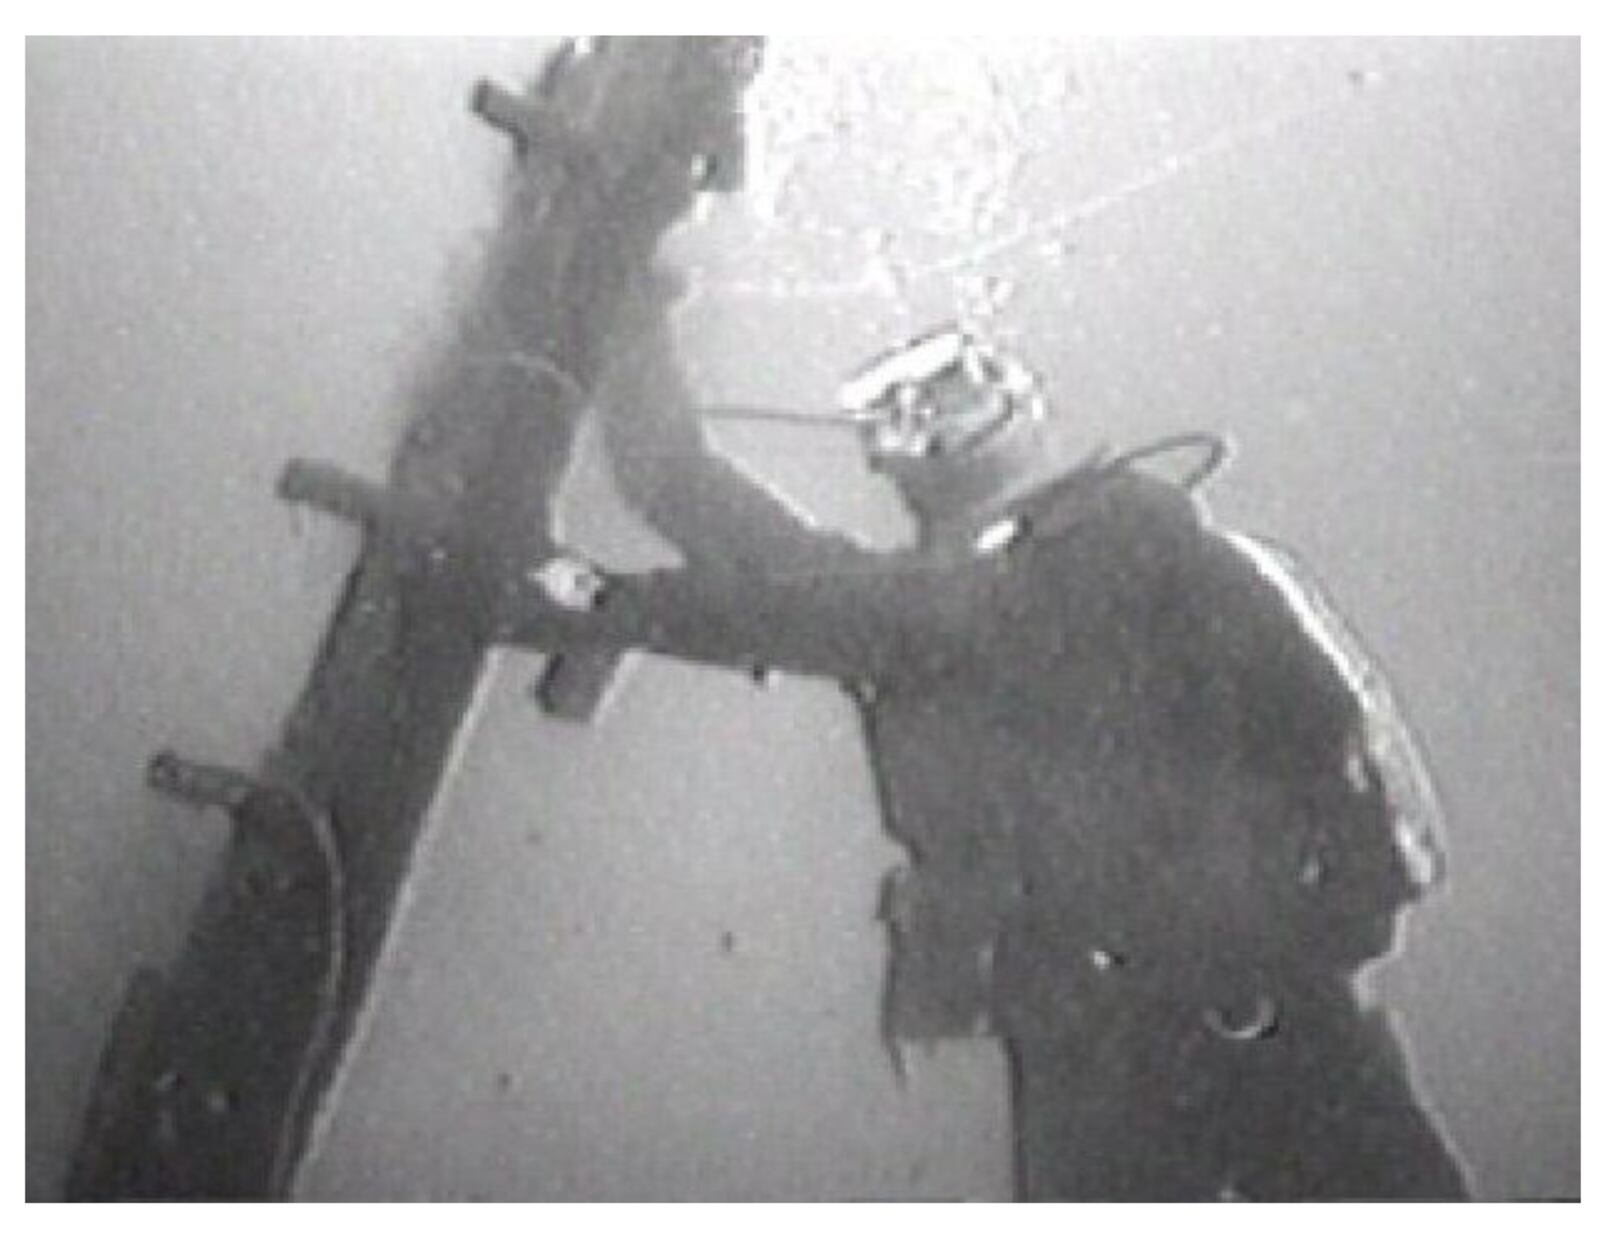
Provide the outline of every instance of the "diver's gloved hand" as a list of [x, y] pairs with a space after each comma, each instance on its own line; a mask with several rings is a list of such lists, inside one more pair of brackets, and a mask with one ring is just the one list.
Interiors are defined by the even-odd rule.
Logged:
[[603, 574], [591, 564], [571, 554], [558, 554], [551, 557], [530, 573], [529, 579], [550, 603], [567, 611], [592, 611], [605, 593], [606, 583]]
[[578, 556], [559, 551], [545, 556], [534, 556], [526, 568], [506, 574], [500, 590], [490, 636], [494, 642], [552, 653], [595, 647], [617, 648], [638, 641], [638, 632], [621, 630], [611, 609], [623, 590], [623, 577], [611, 577]]

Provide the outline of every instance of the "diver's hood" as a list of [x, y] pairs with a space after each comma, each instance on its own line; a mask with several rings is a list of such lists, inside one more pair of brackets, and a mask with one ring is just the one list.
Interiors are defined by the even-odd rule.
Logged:
[[838, 406], [858, 419], [868, 452], [876, 459], [962, 455], [977, 450], [1018, 422], [1041, 422], [1046, 412], [1040, 383], [1031, 371], [963, 328], [949, 324], [876, 357], [840, 387]]
[[[836, 411], [821, 413], [745, 408], [709, 409], [703, 415], [718, 418], [786, 421], [794, 424], [846, 426], [858, 431], [873, 467], [895, 476], [904, 485], [943, 489], [938, 505], [962, 507], [1013, 489], [1021, 460], [1010, 457], [1035, 450], [1035, 439], [1016, 431], [1040, 426], [1049, 415], [1040, 380], [1027, 367], [962, 326], [951, 323], [914, 338], [871, 359], [839, 387]], [[1202, 456], [1172, 481], [1193, 490], [1222, 467], [1232, 452], [1223, 438], [1204, 432], [1168, 436], [1112, 457], [1104, 448], [1084, 463], [1105, 471], [1144, 464], [1198, 449]], [[919, 465], [931, 459], [943, 465], [931, 476]]]
[[952, 458], [975, 452], [1017, 422], [1040, 423], [1046, 412], [1040, 383], [1032, 372], [961, 326], [947, 325], [893, 348], [870, 361], [842, 384], [837, 395], [837, 411], [821, 414], [747, 408], [711, 409], [704, 414], [721, 419], [779, 420], [797, 424], [848, 426], [856, 429], [874, 462], [935, 457]]

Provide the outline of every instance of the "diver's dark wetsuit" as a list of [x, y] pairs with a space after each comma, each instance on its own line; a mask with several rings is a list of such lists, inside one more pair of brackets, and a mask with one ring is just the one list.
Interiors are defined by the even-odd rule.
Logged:
[[1210, 530], [1187, 491], [1127, 469], [1086, 467], [1004, 512], [1016, 524], [1008, 543], [944, 569], [913, 553], [877, 556], [824, 536], [778, 566], [739, 555], [691, 560], [690, 569], [614, 577], [597, 611], [578, 615], [511, 598], [506, 638], [542, 647], [629, 646], [726, 665], [773, 666], [837, 679], [859, 700], [889, 828], [914, 861], [891, 879], [884, 902], [894, 941], [885, 1030], [904, 1041], [998, 1032], [1012, 1059], [1021, 1196], [1028, 1199], [1315, 1198], [1462, 1197], [1463, 1176], [1415, 1099], [1398, 1045], [1382, 1014], [1361, 1009], [1350, 980], [1357, 967], [1389, 949], [1397, 915], [1438, 873], [1424, 785], [1379, 683], [1352, 648], [1318, 639], [1264, 569], [1284, 562]]

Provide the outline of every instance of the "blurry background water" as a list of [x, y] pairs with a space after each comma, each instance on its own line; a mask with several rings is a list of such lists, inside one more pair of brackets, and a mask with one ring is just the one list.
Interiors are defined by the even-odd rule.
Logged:
[[[816, 44], [776, 41], [750, 99], [751, 183], [667, 243], [690, 288], [676, 319], [685, 361], [702, 398], [816, 408], [867, 353], [956, 314], [981, 323], [1032, 361], [1068, 415], [1062, 447], [1202, 427], [1230, 432], [1242, 456], [1212, 493], [1217, 516], [1295, 547], [1387, 667], [1432, 758], [1449, 814], [1450, 888], [1418, 914], [1373, 985], [1400, 1013], [1420, 1079], [1485, 1197], [1572, 1195], [1578, 1188], [1578, 55], [1576, 41], [1138, 41]], [[270, 495], [282, 460], [306, 452], [379, 476], [406, 413], [406, 394], [468, 292], [508, 156], [503, 139], [465, 114], [466, 89], [481, 74], [521, 81], [549, 44], [536, 41], [32, 41], [27, 52], [27, 1179], [30, 1198], [56, 1196], [99, 1050], [126, 974], [175, 950], [223, 828], [157, 801], [142, 788], [143, 760], [161, 744], [248, 765], [269, 742], [298, 689], [356, 546], [348, 530], [284, 510]], [[875, 1040], [884, 941], [872, 918], [879, 875], [898, 855], [878, 830], [853, 711], [828, 684], [742, 677], [639, 658], [597, 727], [542, 721], [523, 694], [538, 659], [502, 654], [484, 684], [305, 1194], [316, 1198], [1004, 1197], [1009, 1187], [1003, 1073], [992, 1045], [954, 1046], [914, 1058], [898, 1087]], [[749, 425], [721, 434], [720, 445], [815, 516], [886, 542], [904, 521], [840, 439]], [[667, 553], [627, 515], [593, 449], [583, 454], [561, 512], [571, 537], [620, 565]]]

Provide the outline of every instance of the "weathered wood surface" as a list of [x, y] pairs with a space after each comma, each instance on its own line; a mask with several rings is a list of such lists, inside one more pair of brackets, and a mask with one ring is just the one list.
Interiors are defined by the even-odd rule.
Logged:
[[[365, 540], [304, 690], [256, 777], [219, 780], [203, 767], [167, 762], [153, 767], [153, 780], [186, 797], [228, 809], [235, 829], [181, 955], [164, 977], [141, 974], [106, 1053], [67, 1193], [74, 1199], [285, 1198], [366, 997], [425, 821], [482, 672], [503, 572], [536, 560], [547, 543], [548, 506], [603, 362], [614, 317], [629, 282], [645, 272], [660, 234], [685, 212], [697, 191], [737, 184], [742, 153], [736, 100], [755, 69], [758, 44], [748, 39], [602, 39], [591, 49], [563, 48], [525, 95], [482, 84], [472, 100], [480, 115], [512, 135], [517, 161], [501, 226], [484, 259], [482, 285], [441, 368], [418, 397], [417, 410], [383, 485], [348, 477], [326, 464], [291, 463], [279, 493], [363, 524]], [[596, 698], [607, 669], [602, 662], [546, 677], [540, 698], [555, 710], [580, 715]]]

